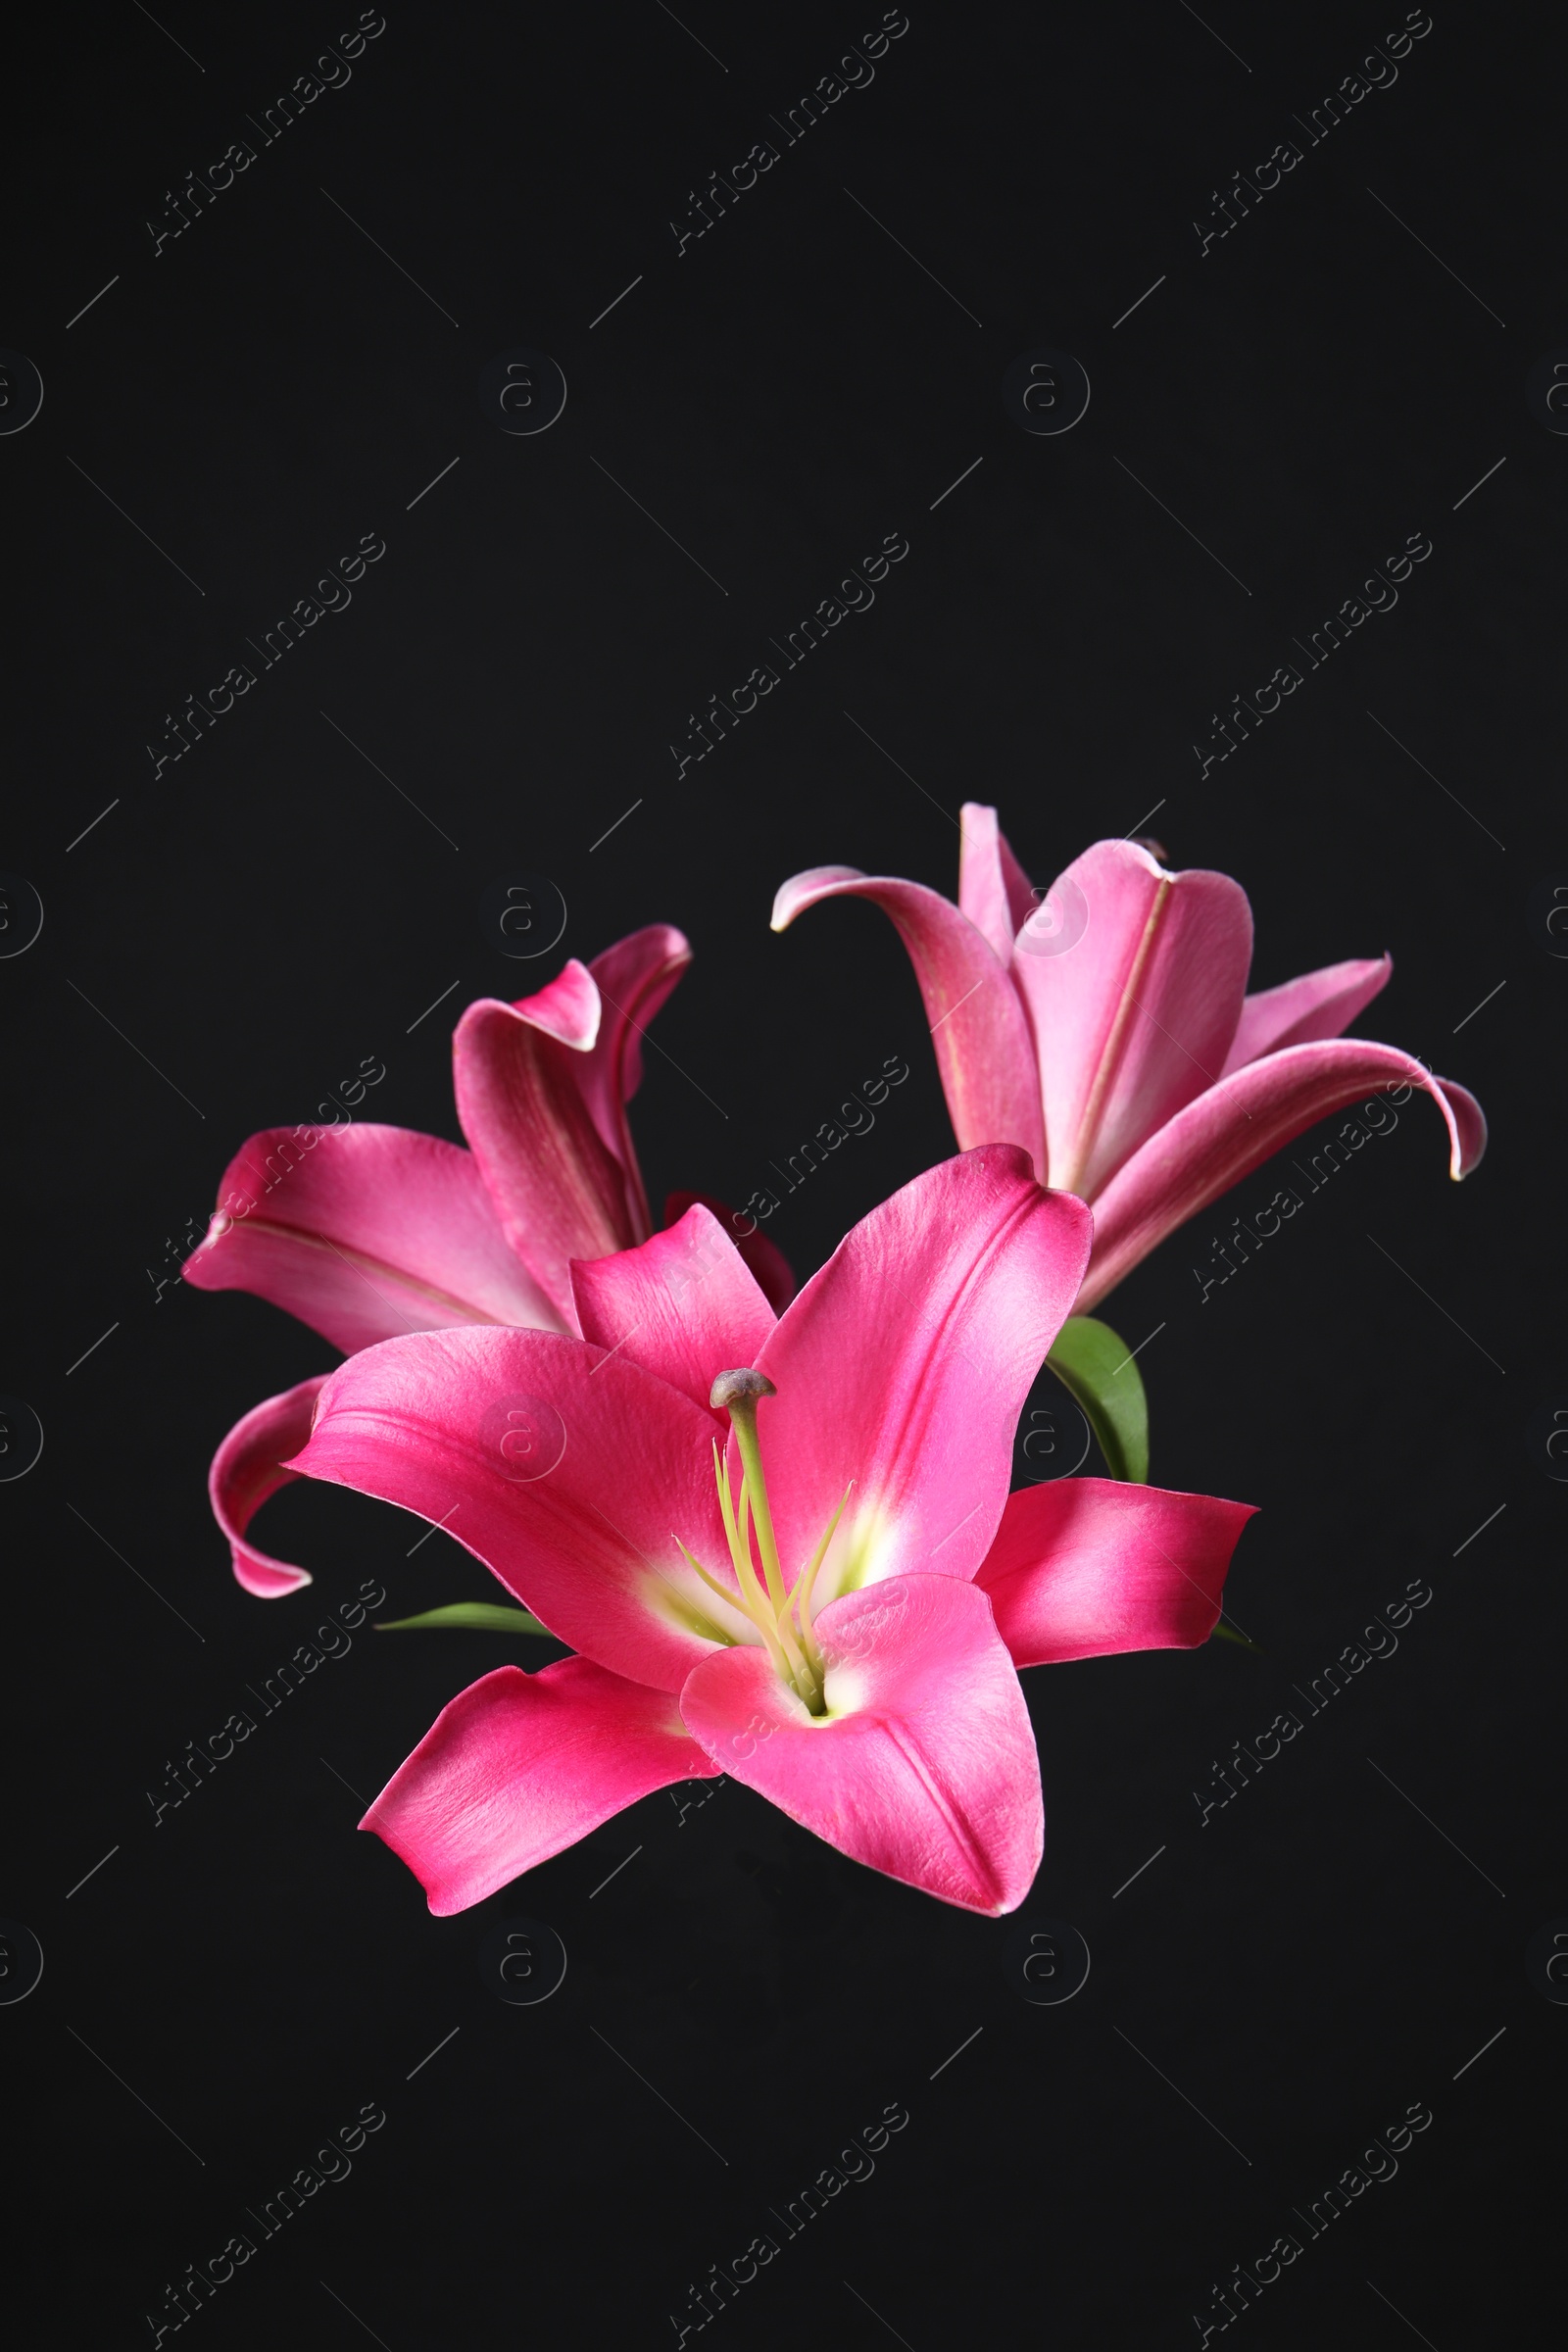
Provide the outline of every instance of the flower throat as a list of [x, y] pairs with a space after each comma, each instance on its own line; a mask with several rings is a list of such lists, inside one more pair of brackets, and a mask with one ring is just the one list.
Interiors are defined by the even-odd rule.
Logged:
[[[824, 1662], [812, 1629], [810, 1603], [813, 1585], [848, 1499], [848, 1487], [809, 1562], [786, 1593], [765, 1482], [757, 1426], [758, 1402], [777, 1392], [765, 1375], [746, 1368], [719, 1373], [711, 1388], [710, 1405], [729, 1412], [743, 1470], [738, 1494], [732, 1493], [727, 1468], [715, 1439], [712, 1451], [718, 1500], [739, 1596], [714, 1580], [683, 1543], [680, 1551], [710, 1591], [733, 1607], [738, 1603], [757, 1627], [779, 1677], [816, 1717], [826, 1713]], [[752, 1529], [761, 1573], [752, 1555]]]

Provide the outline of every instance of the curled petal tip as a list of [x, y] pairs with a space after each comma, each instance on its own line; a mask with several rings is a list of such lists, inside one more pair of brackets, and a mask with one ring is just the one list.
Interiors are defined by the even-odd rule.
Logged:
[[782, 884], [776, 893], [769, 926], [776, 932], [784, 931], [799, 912], [838, 885], [866, 879], [860, 870], [844, 865], [826, 865], [802, 871]]

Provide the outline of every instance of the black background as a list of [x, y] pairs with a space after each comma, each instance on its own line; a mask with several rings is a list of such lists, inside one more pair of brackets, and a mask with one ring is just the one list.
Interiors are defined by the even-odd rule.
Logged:
[[[1536, 2342], [1560, 2161], [1563, 2014], [1530, 1989], [1524, 1941], [1567, 1907], [1555, 1783], [1563, 1503], [1524, 1435], [1557, 1391], [1562, 990], [1532, 893], [1568, 863], [1560, 811], [1563, 441], [1529, 413], [1525, 372], [1567, 339], [1560, 257], [1560, 59], [1548, 11], [1450, 11], [1321, 144], [1298, 128], [1403, 10], [917, 8], [875, 71], [683, 254], [670, 228], [881, 12], [410, 9], [271, 146], [246, 126], [355, 15], [176, 8], [53, 16], [14, 63], [2, 339], [42, 370], [42, 413], [0, 448], [10, 596], [4, 863], [43, 896], [43, 934], [0, 972], [9, 1042], [5, 1388], [42, 1416], [43, 1458], [7, 1488], [4, 1910], [42, 1939], [42, 1984], [1, 2017], [26, 2343], [153, 2341], [145, 2316], [368, 2100], [387, 2123], [187, 2326], [216, 2345], [673, 2344], [689, 2293], [894, 2100], [910, 2116], [876, 2164], [712, 2322], [719, 2343], [1180, 2345], [1227, 2274], [1293, 2229], [1305, 2251], [1238, 2325], [1255, 2345]], [[1221, 1643], [1031, 1673], [1049, 1839], [1025, 1918], [1073, 1922], [1094, 1957], [1074, 2001], [1026, 2007], [1001, 1966], [1008, 1934], [852, 1865], [733, 1785], [691, 1813], [662, 1792], [472, 1913], [442, 1922], [357, 1814], [458, 1688], [513, 1653], [497, 1636], [363, 1634], [156, 1829], [146, 1791], [367, 1577], [399, 1614], [489, 1590], [466, 1553], [350, 1494], [295, 1488], [256, 1531], [318, 1581], [272, 1607], [235, 1586], [204, 1496], [209, 1454], [249, 1404], [332, 1361], [324, 1343], [254, 1298], [159, 1291], [246, 1133], [302, 1117], [366, 1055], [387, 1064], [372, 1115], [454, 1137], [448, 1035], [470, 997], [517, 994], [651, 919], [682, 925], [698, 960], [658, 1024], [634, 1122], [648, 1183], [744, 1197], [891, 1054], [913, 1075], [769, 1226], [804, 1275], [876, 1200], [952, 1148], [916, 991], [892, 928], [857, 904], [768, 933], [772, 889], [829, 859], [955, 887], [959, 802], [990, 799], [1040, 881], [1097, 838], [1141, 830], [1246, 884], [1258, 925], [1254, 985], [1388, 947], [1396, 978], [1360, 1023], [1473, 1087], [1493, 1125], [1484, 1167], [1454, 1189], [1437, 1113], [1419, 1098], [1232, 1284], [1199, 1300], [1214, 1216], [1165, 1245], [1106, 1303], [1149, 1382], [1156, 1480], [1256, 1501], [1227, 1601], [1263, 1655]], [[1416, 1577], [1434, 1594], [1399, 1642], [1206, 1828], [1191, 1792]], [[388, 547], [336, 614], [156, 781], [146, 745], [368, 531]], [[677, 782], [669, 744], [892, 531], [909, 556], [728, 741]], [[1201, 779], [1194, 744], [1417, 530], [1433, 555], [1250, 742]], [[570, 1967], [543, 2007], [501, 2006], [474, 1960], [491, 1925], [522, 1912], [557, 1927]], [[555, 879], [570, 913], [555, 956], [509, 964], [479, 935], [485, 886], [519, 869]], [[1070, 434], [1026, 436], [1003, 410], [1004, 368], [1040, 344], [1077, 354], [1094, 396]], [[506, 437], [479, 411], [479, 369], [516, 345], [554, 355], [570, 397], [547, 435]], [[1292, 2219], [1415, 2101], [1434, 2124], [1320, 2240]], [[154, 258], [167, 193], [245, 136], [257, 162]], [[1215, 191], [1295, 136], [1304, 161], [1204, 255]], [[1263, 1169], [1225, 1207], [1250, 1214], [1277, 1181]]]

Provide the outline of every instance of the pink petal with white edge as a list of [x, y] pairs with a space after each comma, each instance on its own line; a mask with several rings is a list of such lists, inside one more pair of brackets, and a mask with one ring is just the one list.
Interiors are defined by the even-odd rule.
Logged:
[[760, 1229], [757, 1220], [716, 1198], [708, 1194], [677, 1191], [666, 1195], [663, 1213], [665, 1227], [675, 1224], [691, 1206], [700, 1205], [709, 1210], [735, 1244], [743, 1259], [775, 1314], [781, 1313], [799, 1289], [790, 1261]]
[[[817, 1582], [818, 1598], [914, 1569], [968, 1579], [990, 1547], [1009, 1488], [1013, 1430], [1029, 1389], [1073, 1304], [1089, 1252], [1092, 1218], [1081, 1200], [1037, 1186], [1026, 1154], [1012, 1146], [994, 1146], [948, 1160], [913, 1180], [860, 1221], [792, 1303], [754, 1360], [778, 1391], [759, 1408], [758, 1428], [785, 1574], [790, 1581], [808, 1563], [851, 1481], [856, 1485]], [[736, 1483], [740, 1474], [733, 1438], [729, 1454]]]
[[999, 1633], [1018, 1667], [1143, 1649], [1196, 1646], [1208, 1639], [1219, 1619], [1221, 1592], [1236, 1544], [1254, 1506], [1195, 1494], [1095, 1478], [1071, 1478], [1021, 1490], [1010, 1495], [997, 1539], [974, 1581], [991, 1598]]
[[1085, 1313], [1164, 1237], [1214, 1200], [1316, 1121], [1371, 1093], [1402, 1083], [1421, 1088], [1435, 1100], [1449, 1132], [1451, 1175], [1456, 1181], [1471, 1172], [1484, 1153], [1488, 1129], [1478, 1102], [1460, 1085], [1431, 1077], [1409, 1054], [1391, 1047], [1353, 1039], [1324, 1041], [1283, 1049], [1246, 1066], [1192, 1102], [1126, 1163], [1095, 1204], [1095, 1249], [1078, 1310]]
[[710, 1592], [682, 1558], [677, 1536], [726, 1588], [734, 1589], [712, 1477], [712, 1415], [639, 1367], [573, 1339], [527, 1332], [458, 1330], [387, 1342], [349, 1360], [322, 1390], [309, 1442], [291, 1469], [389, 1500], [438, 1525], [472, 1552], [561, 1640], [612, 1671], [673, 1691], [719, 1639], [758, 1640], [738, 1601], [731, 1608]]
[[1338, 1037], [1386, 985], [1394, 967], [1387, 954], [1380, 958], [1349, 960], [1319, 969], [1245, 999], [1238, 1029], [1221, 1075], [1225, 1076], [1264, 1054], [1294, 1045]]
[[1171, 874], [1135, 843], [1099, 842], [1070, 865], [1046, 894], [1071, 937], [1081, 919], [1085, 928], [1059, 953], [1031, 952], [1026, 933], [1011, 966], [1037, 1040], [1052, 1184], [1093, 1200], [1127, 1157], [1165, 1121], [1220, 1077], [1240, 1018], [1251, 950], [1251, 917], [1245, 894], [1233, 879], [1202, 869]]
[[840, 1599], [821, 1612], [815, 1627], [827, 1660], [827, 1715], [813, 1719], [758, 1651], [734, 1649], [717, 1654], [694, 1672], [680, 1696], [683, 1721], [718, 1769], [751, 1788], [845, 1854], [950, 1903], [994, 1917], [1017, 1908], [1033, 1881], [1043, 1851], [1044, 1814], [1037, 1752], [1024, 1696], [983, 1592], [942, 1576], [910, 1576]]
[[564, 1330], [564, 1319], [510, 1247], [472, 1155], [446, 1141], [388, 1125], [358, 1123], [350, 1126], [267, 1130], [250, 1138], [224, 1171], [209, 1235], [183, 1264], [183, 1279], [204, 1290], [243, 1289], [285, 1308], [348, 1353], [399, 1333], [489, 1322]]
[[245, 1541], [245, 1533], [258, 1508], [274, 1493], [293, 1482], [301, 1473], [285, 1465], [308, 1439], [317, 1398], [329, 1376], [320, 1374], [262, 1402], [235, 1424], [215, 1454], [210, 1471], [209, 1492], [214, 1514], [230, 1546], [234, 1576], [244, 1589], [258, 1597], [274, 1599], [313, 1582], [310, 1572], [270, 1556]]
[[751, 1365], [776, 1324], [774, 1314], [731, 1241], [707, 1208], [694, 1205], [676, 1225], [658, 1234], [637, 1249], [588, 1263], [574, 1262], [570, 1271], [583, 1340], [624, 1357], [665, 1381], [707, 1410], [713, 1379], [723, 1370]]
[[950, 902], [923, 886], [892, 878], [868, 877], [849, 867], [827, 866], [798, 874], [779, 888], [771, 927], [782, 932], [804, 909], [830, 898], [865, 897], [888, 913], [904, 941], [919, 983], [954, 1130], [961, 1150], [998, 1141], [1017, 1144], [1044, 1169], [1044, 1139], [1035, 1057], [1024, 1013], [1006, 969], [978, 928]]
[[573, 1656], [530, 1675], [510, 1664], [483, 1677], [450, 1702], [358, 1825], [378, 1835], [419, 1879], [435, 1916], [458, 1914], [577, 1840], [640, 1797], [686, 1778], [713, 1777], [717, 1769], [685, 1732], [674, 1699]]
[[[508, 1240], [542, 1288], [563, 1327], [571, 1326], [570, 1259], [599, 1257], [641, 1241], [648, 1227], [634, 1213], [624, 1167], [600, 1133], [587, 1094], [587, 1056], [599, 1033], [600, 992], [585, 967], [573, 960], [550, 987], [515, 1006], [485, 999], [467, 1006], [454, 1036], [454, 1081], [459, 1116]], [[603, 1072], [594, 1074], [595, 1093], [603, 1093]]]
[[966, 802], [961, 808], [958, 905], [961, 912], [979, 929], [1004, 966], [1010, 962], [1016, 936], [1037, 906], [1032, 888], [998, 824], [995, 808]]

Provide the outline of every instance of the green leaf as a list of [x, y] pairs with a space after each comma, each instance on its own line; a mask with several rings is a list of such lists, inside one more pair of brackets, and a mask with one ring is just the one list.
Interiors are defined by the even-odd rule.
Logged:
[[1215, 1627], [1210, 1639], [1222, 1640], [1250, 1650], [1256, 1654], [1265, 1654], [1260, 1645], [1252, 1642], [1222, 1620]]
[[450, 1628], [550, 1637], [548, 1629], [528, 1611], [519, 1607], [486, 1602], [462, 1602], [441, 1607], [402, 1620], [377, 1624], [374, 1629], [380, 1631]]
[[1094, 1318], [1074, 1316], [1065, 1323], [1047, 1360], [1087, 1416], [1112, 1477], [1135, 1483], [1147, 1483], [1149, 1471], [1148, 1404], [1139, 1369], [1125, 1343], [1105, 1324]]

